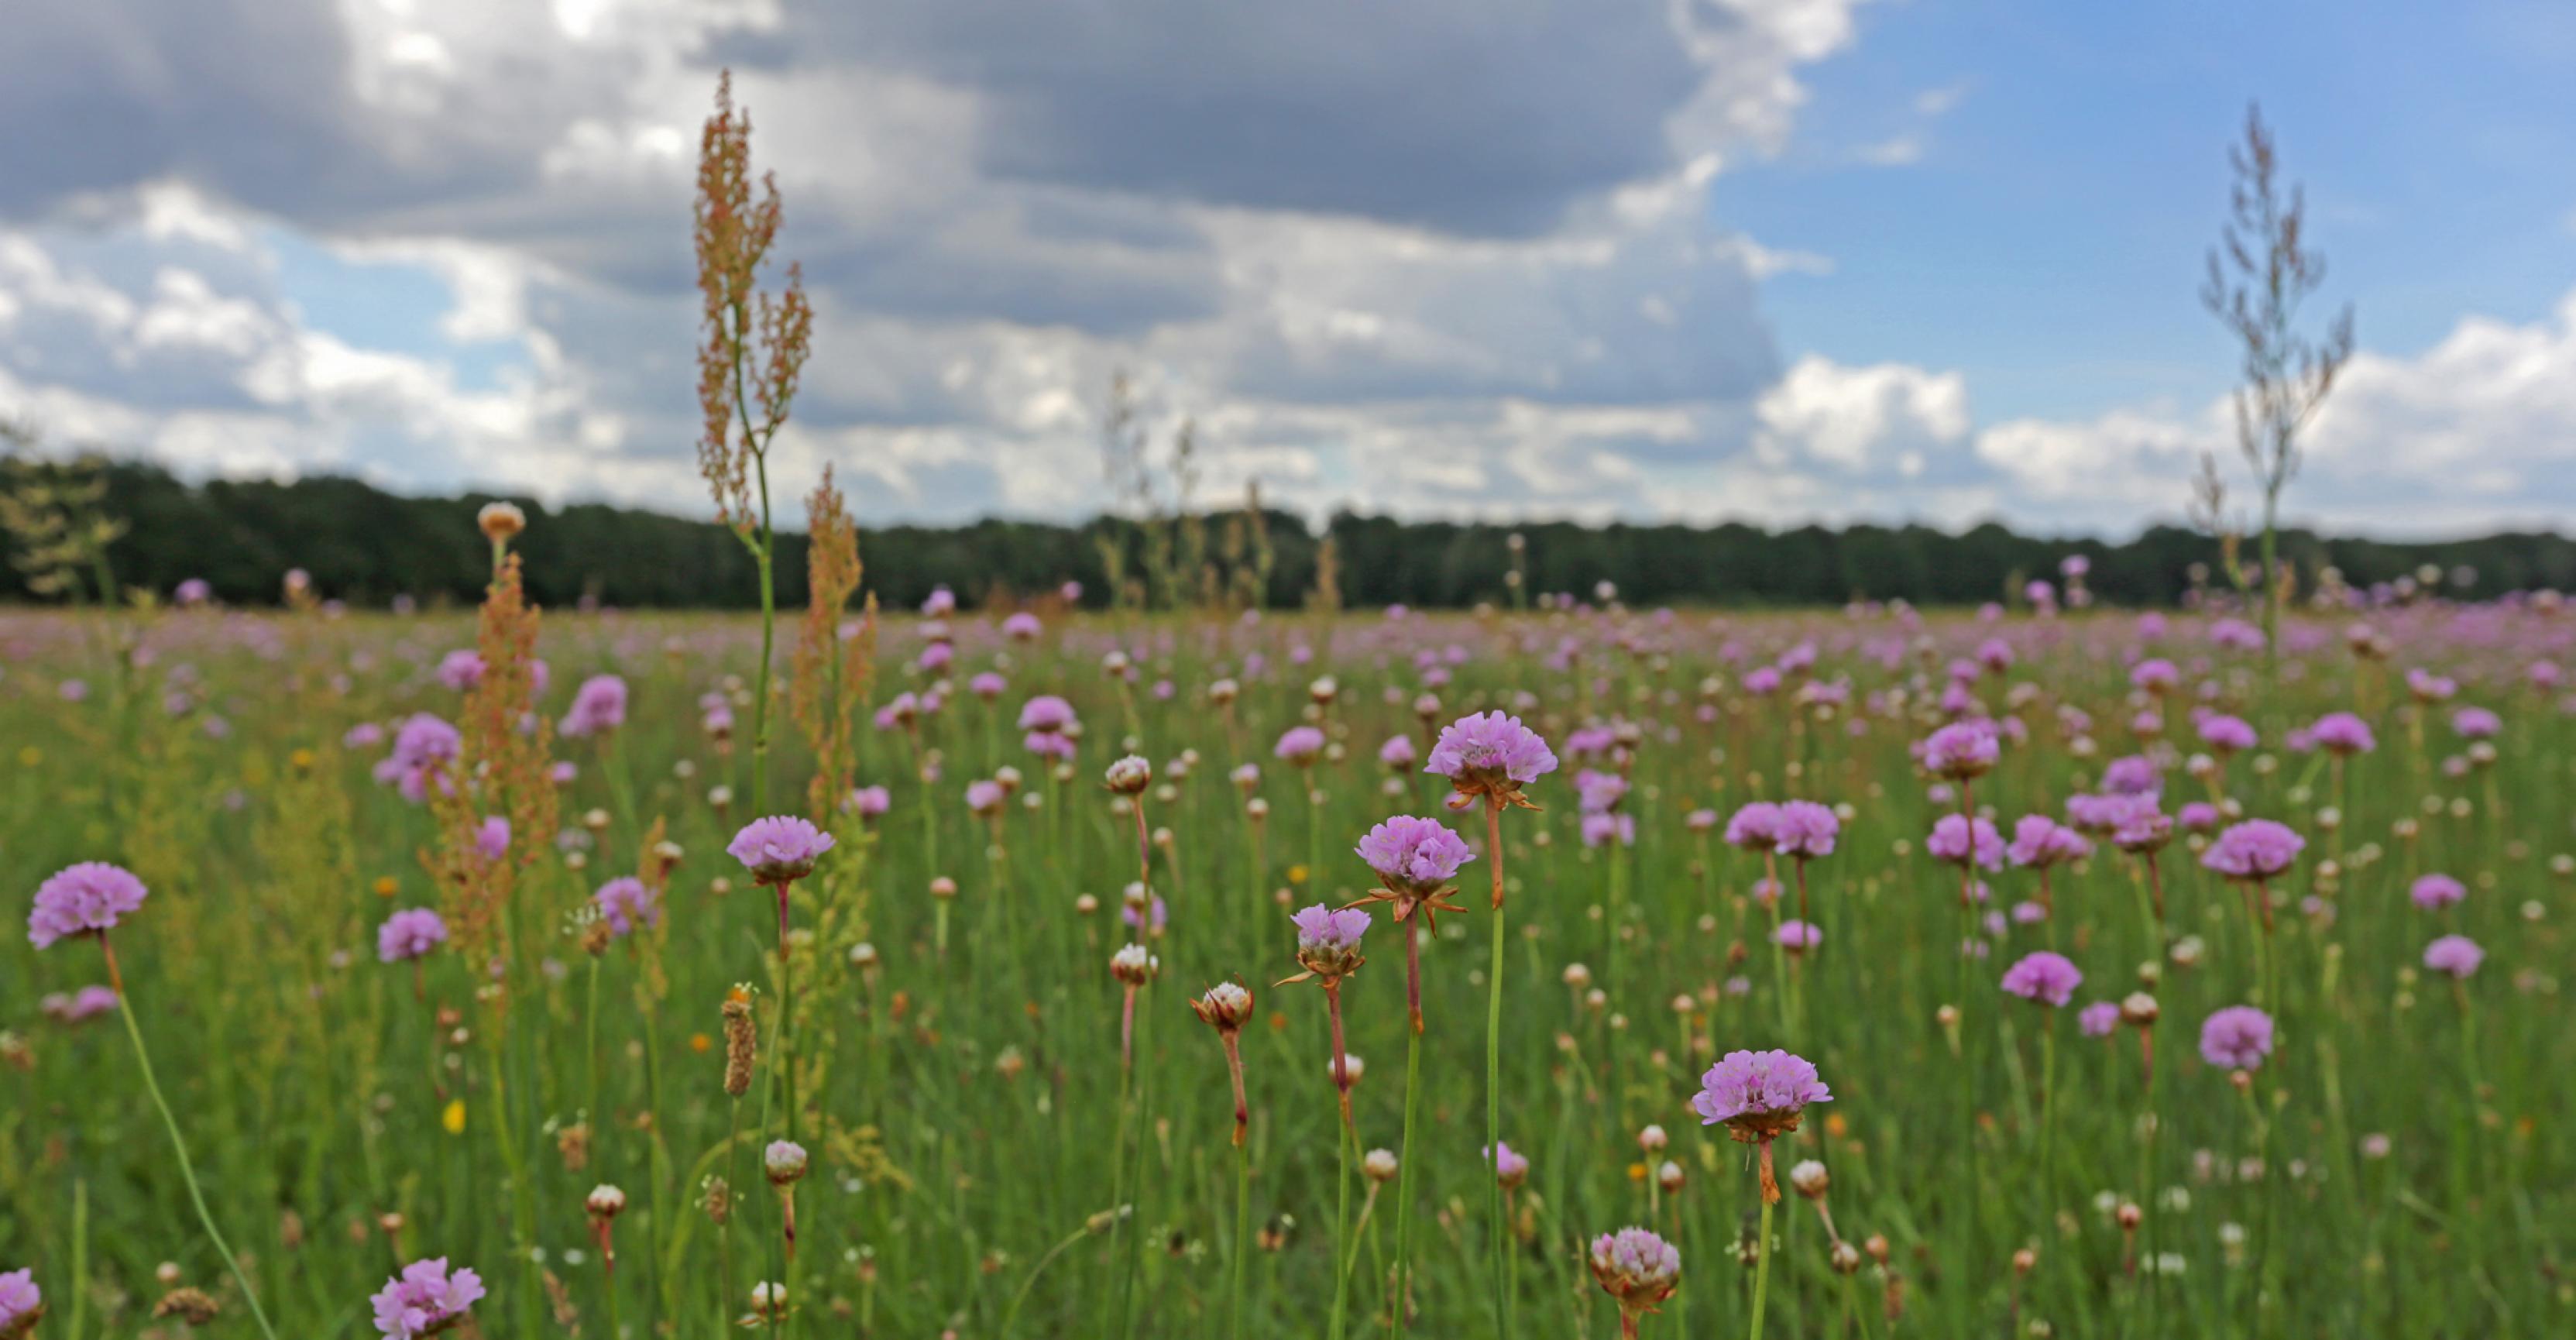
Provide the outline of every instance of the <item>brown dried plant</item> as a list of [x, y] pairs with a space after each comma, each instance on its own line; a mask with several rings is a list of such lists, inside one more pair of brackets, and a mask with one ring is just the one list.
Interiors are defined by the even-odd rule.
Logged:
[[791, 665], [791, 711], [817, 763], [807, 789], [810, 818], [828, 828], [833, 809], [855, 784], [856, 754], [854, 714], [869, 698], [875, 653], [876, 608], [870, 597], [857, 624], [844, 628], [849, 602], [860, 586], [863, 572], [854, 523], [829, 468], [808, 501], [809, 604]]

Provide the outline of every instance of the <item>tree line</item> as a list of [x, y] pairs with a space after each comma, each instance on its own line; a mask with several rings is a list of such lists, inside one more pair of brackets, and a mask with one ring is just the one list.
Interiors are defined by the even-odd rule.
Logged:
[[[1632, 605], [1820, 606], [1867, 598], [1945, 607], [2014, 599], [2030, 579], [2057, 580], [2062, 559], [2082, 554], [2094, 596], [2117, 605], [2172, 605], [2212, 579], [2220, 545], [2201, 531], [2158, 525], [2125, 542], [2026, 535], [1989, 521], [1955, 533], [1925, 525], [1767, 528], [1744, 524], [1470, 524], [1337, 513], [1320, 531], [1290, 512], [1264, 511], [1140, 520], [1106, 516], [1075, 525], [993, 519], [955, 526], [888, 526], [861, 533], [866, 585], [889, 608], [912, 608], [943, 586], [969, 606], [1033, 599], [1079, 581], [1085, 605], [1202, 603], [1218, 592], [1239, 603], [1456, 608], [1568, 591], [1589, 597], [1605, 581]], [[189, 483], [150, 463], [96, 460], [45, 463], [22, 455], [11, 462], [12, 497], [85, 498], [116, 584], [168, 594], [193, 577], [228, 604], [275, 603], [292, 568], [307, 573], [317, 594], [359, 605], [468, 603], [479, 599], [490, 559], [475, 514], [494, 494], [415, 498], [342, 477]], [[731, 532], [717, 524], [595, 503], [549, 508], [521, 497], [530, 525], [518, 541], [532, 598], [558, 607], [585, 601], [619, 607], [748, 608], [758, 605], [755, 562]], [[2286, 530], [2281, 553], [2309, 589], [2328, 567], [2354, 586], [2402, 580], [2431, 565], [2455, 594], [2485, 598], [2516, 590], [2576, 588], [2576, 540], [2553, 533], [2507, 533], [2441, 542], [2399, 543]], [[0, 599], [56, 599], [29, 559], [39, 542], [12, 522], [12, 566], [0, 580]], [[1170, 572], [1173, 527], [1230, 527], [1227, 542], [1182, 546], [1209, 570], [1148, 583], [1145, 574]], [[782, 532], [777, 563], [782, 604], [805, 602], [805, 537]]]

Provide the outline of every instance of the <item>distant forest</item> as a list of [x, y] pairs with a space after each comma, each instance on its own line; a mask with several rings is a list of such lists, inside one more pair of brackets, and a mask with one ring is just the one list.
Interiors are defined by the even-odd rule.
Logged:
[[[1949, 607], [2006, 598], [2030, 578], [2054, 578], [2065, 555], [2086, 555], [2093, 594], [2111, 604], [2173, 604], [2217, 558], [2212, 538], [2183, 528], [2158, 526], [2125, 543], [2027, 536], [1990, 522], [1956, 534], [1923, 525], [1768, 530], [1750, 525], [1461, 524], [1336, 514], [1320, 534], [1295, 515], [1273, 510], [1152, 527], [1112, 517], [1071, 525], [991, 519], [954, 527], [891, 526], [861, 531], [867, 585], [889, 609], [913, 608], [940, 585], [969, 605], [1037, 596], [1078, 580], [1090, 605], [1161, 574], [1163, 587], [1292, 607], [1321, 598], [1347, 606], [1461, 607], [1510, 599], [1516, 533], [1527, 593], [1590, 592], [1605, 579], [1632, 605], [1816, 606], [1866, 597]], [[348, 478], [188, 483], [149, 463], [97, 464], [103, 495], [95, 510], [124, 527], [108, 551], [117, 582], [168, 593], [185, 578], [204, 578], [228, 604], [274, 603], [288, 569], [305, 569], [321, 596], [377, 606], [406, 595], [426, 604], [479, 600], [489, 557], [474, 516], [491, 495], [433, 498], [397, 495]], [[755, 566], [742, 545], [716, 524], [599, 504], [550, 509], [518, 498], [531, 523], [517, 542], [534, 597], [556, 607], [584, 599], [624, 607], [756, 607]], [[2398, 579], [2428, 564], [2474, 576], [2457, 594], [2491, 596], [2514, 590], [2576, 587], [2576, 539], [2538, 532], [2429, 543], [2393, 543], [2286, 532], [2282, 551], [2308, 585], [2329, 564], [2355, 586]], [[781, 602], [805, 602], [802, 534], [780, 538]], [[0, 578], [0, 600], [40, 600], [16, 562]], [[801, 503], [783, 499], [781, 525], [802, 524]], [[1330, 564], [1331, 588], [1318, 587], [1319, 565]]]

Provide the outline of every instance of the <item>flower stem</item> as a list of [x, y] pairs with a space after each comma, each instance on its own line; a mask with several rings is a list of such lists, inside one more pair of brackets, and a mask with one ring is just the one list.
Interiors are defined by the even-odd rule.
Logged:
[[[262, 1334], [270, 1340], [276, 1340], [276, 1331], [267, 1318], [252, 1285], [218, 1227], [207, 1204], [180, 1130], [160, 1088], [130, 1001], [120, 985], [116, 997], [148, 1091], [171, 1139], [180, 1171], [201, 1225], [242, 1291], [244, 1299]], [[112, 977], [117, 977], [112, 951], [103, 932], [99, 935], [103, 951], [108, 955]]]
[[[1757, 1241], [1757, 1270], [1749, 1336], [1754, 1340], [1759, 1340], [1762, 1332], [1770, 1263], [1772, 1254], [1771, 1233], [1773, 1206], [1767, 1194], [1762, 1200]], [[1768, 1145], [1765, 1141], [1764, 1150], [1767, 1158]]]
[[[1488, 1159], [1499, 1159], [1499, 1088], [1500, 1027], [1502, 1012], [1505, 933], [1503, 853], [1499, 829], [1500, 801], [1488, 799], [1488, 852], [1492, 865], [1492, 914], [1486, 1071]], [[1508, 1284], [1505, 1268], [1505, 1226], [1500, 1179], [1488, 1176], [1491, 1262], [1497, 1335], [1509, 1340]]]

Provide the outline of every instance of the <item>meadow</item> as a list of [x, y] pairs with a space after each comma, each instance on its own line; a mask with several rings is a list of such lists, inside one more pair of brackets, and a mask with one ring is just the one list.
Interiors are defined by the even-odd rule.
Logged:
[[488, 1336], [873, 1337], [2552, 1336], [2576, 1333], [2576, 1041], [2561, 1004], [2576, 865], [2576, 616], [2546, 596], [2462, 605], [2409, 589], [2359, 593], [2285, 618], [2275, 646], [2229, 610], [2112, 611], [2050, 587], [1977, 612], [1628, 610], [1610, 592], [1469, 612], [1084, 613], [1059, 596], [974, 610], [784, 614], [767, 691], [760, 619], [527, 607], [505, 562], [481, 611], [228, 610], [187, 598], [123, 610], [0, 613], [0, 881], [32, 928], [0, 951], [0, 1336]]

